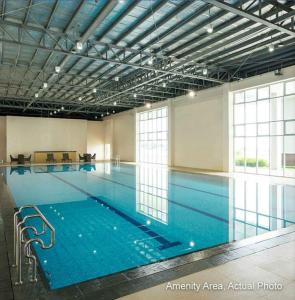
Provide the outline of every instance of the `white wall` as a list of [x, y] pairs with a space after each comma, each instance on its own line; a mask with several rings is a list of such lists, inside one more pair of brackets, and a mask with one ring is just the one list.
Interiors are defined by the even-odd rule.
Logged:
[[5, 161], [6, 159], [6, 117], [2, 116], [0, 116], [0, 161]]
[[[6, 116], [6, 131], [7, 140], [6, 147], [6, 160], [10, 162], [9, 155], [16, 155], [23, 152], [25, 155], [34, 154], [34, 151], [68, 151], [73, 150], [79, 153], [97, 153], [97, 159], [104, 159], [104, 146], [104, 126], [103, 122], [71, 119], [47, 118], [38, 118], [26, 117]], [[0, 130], [0, 140], [2, 135]]]
[[92, 121], [88, 121], [87, 124], [87, 153], [91, 153], [92, 154], [96, 153], [96, 160], [104, 160], [104, 126], [103, 122]]

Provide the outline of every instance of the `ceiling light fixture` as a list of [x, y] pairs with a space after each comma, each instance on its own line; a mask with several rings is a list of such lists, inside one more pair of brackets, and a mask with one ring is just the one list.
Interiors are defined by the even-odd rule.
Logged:
[[135, 92], [133, 96], [135, 97], [133, 98], [137, 98], [137, 94]]
[[46, 82], [43, 83], [43, 87], [45, 90], [48, 86], [48, 83]]
[[150, 102], [146, 102], [145, 104], [146, 108], [151, 108], [151, 103]]
[[189, 93], [190, 98], [191, 97], [194, 97], [195, 95], [195, 93], [192, 89]]
[[97, 116], [93, 117], [96, 119], [97, 119]]
[[213, 33], [214, 29], [212, 24], [209, 24], [207, 28], [207, 32], [210, 34]]
[[166, 84], [165, 82], [161, 85], [165, 88], [166, 88]]
[[76, 49], [78, 50], [82, 50], [83, 48], [83, 43], [79, 42], [76, 42]]
[[115, 114], [115, 110], [113, 110], [112, 113]]
[[38, 98], [39, 96], [39, 94], [37, 93], [35, 93], [35, 98]]
[[82, 99], [81, 95], [78, 99], [80, 102]]
[[203, 68], [202, 73], [204, 74], [202, 75], [207, 75], [208, 73], [208, 69], [207, 68]]
[[58, 112], [54, 111], [54, 115], [55, 114]]
[[275, 49], [274, 45], [272, 44], [268, 46], [268, 50], [269, 52], [273, 52]]
[[119, 81], [119, 77], [117, 75], [115, 78], [115, 81], [119, 82], [117, 81]]
[[96, 93], [97, 91], [97, 89], [95, 88], [93, 88], [93, 93]]
[[62, 105], [61, 110], [64, 110], [64, 107]]
[[153, 57], [150, 57], [148, 61], [148, 64], [151, 65], [153, 64]]
[[116, 106], [117, 104], [116, 100], [115, 102], [114, 100], [113, 105]]
[[56, 110], [59, 112], [60, 112], [60, 109]]
[[105, 114], [101, 114], [101, 117], [105, 116], [103, 115]]
[[51, 117], [53, 113], [51, 111], [50, 113]]
[[109, 115], [109, 112], [107, 110], [107, 115]]
[[60, 73], [61, 69], [61, 67], [59, 66], [55, 66], [55, 71], [56, 73]]

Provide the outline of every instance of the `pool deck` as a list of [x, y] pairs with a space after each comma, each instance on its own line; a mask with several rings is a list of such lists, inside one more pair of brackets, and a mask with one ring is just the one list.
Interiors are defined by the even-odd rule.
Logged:
[[[127, 299], [147, 299], [153, 297], [157, 299], [165, 299], [166, 291], [163, 292], [163, 283], [181, 278], [182, 282], [200, 278], [200, 274], [207, 274], [212, 283], [219, 283], [214, 274], [217, 274], [222, 267], [228, 270], [237, 270], [239, 263], [246, 268], [252, 257], [259, 263], [265, 262], [265, 253], [274, 261], [270, 266], [275, 274], [278, 268], [276, 262], [281, 266], [282, 277], [285, 278], [289, 272], [293, 277], [289, 280], [294, 281], [294, 256], [290, 263], [286, 262], [286, 253], [293, 253], [295, 238], [295, 225], [243, 240], [222, 245], [205, 250], [189, 254], [126, 271], [52, 291], [48, 290], [45, 281], [38, 271], [38, 283], [28, 283], [28, 267], [24, 265], [24, 284], [20, 286], [14, 286], [16, 271], [11, 267], [13, 255], [13, 224], [14, 202], [2, 176], [0, 179], [0, 299], [8, 300], [13, 299], [17, 300], [56, 299], [60, 300], [69, 299], [116, 299], [128, 295]], [[248, 279], [259, 280], [264, 280], [263, 274], [255, 267], [238, 271], [242, 274], [248, 274]], [[176, 292], [167, 292], [168, 298], [173, 300], [173, 295], [178, 295], [182, 300], [184, 295]], [[290, 286], [294, 288], [294, 282], [289, 282]], [[275, 249], [284, 249], [284, 251], [279, 251]], [[212, 274], [211, 280], [208, 274]], [[260, 295], [265, 299], [266, 295]], [[221, 294], [216, 295], [219, 299]], [[279, 295], [275, 294], [278, 300]]]

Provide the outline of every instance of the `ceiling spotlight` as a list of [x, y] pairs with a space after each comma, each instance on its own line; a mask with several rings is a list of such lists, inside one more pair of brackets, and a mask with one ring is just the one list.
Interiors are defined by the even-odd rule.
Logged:
[[108, 110], [106, 114], [109, 115], [109, 114]]
[[105, 116], [103, 115], [105, 114], [101, 114], [101, 117]]
[[166, 84], [165, 82], [161, 85], [165, 88], [166, 88]]
[[55, 66], [55, 71], [56, 73], [60, 73], [61, 69], [61, 67], [59, 66]]
[[151, 108], [151, 103], [150, 102], [146, 102], [146, 105], [145, 103], [146, 108]]
[[64, 110], [64, 107], [62, 105], [61, 110]]
[[58, 113], [56, 112], [58, 111], [54, 111], [54, 114]]
[[119, 81], [119, 77], [117, 75], [115, 78], [115, 81], [119, 82], [117, 81]]
[[97, 119], [97, 116], [93, 117], [96, 119]]
[[93, 93], [96, 93], [97, 91], [97, 89], [95, 88], [93, 88]]
[[81, 95], [78, 99], [80, 102], [82, 99]]
[[119, 0], [119, 3], [123, 4], [125, 1], [126, 0]]
[[137, 98], [137, 94], [135, 92], [133, 96], [135, 97], [133, 98]]
[[59, 112], [60, 112], [60, 109], [56, 110]]
[[274, 45], [272, 44], [268, 46], [268, 50], [269, 52], [273, 52], [275, 49]]
[[148, 64], [151, 65], [153, 64], [153, 57], [151, 57], [150, 59], [149, 57]]
[[189, 93], [190, 98], [191, 97], [194, 97], [195, 95], [195, 93], [192, 89]]
[[212, 33], [214, 29], [213, 30], [213, 26], [214, 25], [210, 24], [209, 25], [207, 28], [207, 32], [211, 34]]
[[39, 96], [39, 94], [37, 93], [35, 93], [35, 98], [38, 98]]
[[113, 105], [116, 106], [117, 104], [116, 100], [115, 102], [114, 100]]
[[48, 86], [48, 83], [46, 82], [43, 83], [43, 87], [45, 90]]
[[208, 69], [207, 68], [203, 68], [202, 73], [204, 74], [202, 75], [207, 75], [208, 73]]
[[51, 117], [52, 116], [52, 112], [50, 112]]
[[115, 114], [115, 110], [113, 110], [112, 113]]
[[78, 50], [82, 50], [83, 48], [83, 44], [80, 42], [76, 42], [76, 49]]

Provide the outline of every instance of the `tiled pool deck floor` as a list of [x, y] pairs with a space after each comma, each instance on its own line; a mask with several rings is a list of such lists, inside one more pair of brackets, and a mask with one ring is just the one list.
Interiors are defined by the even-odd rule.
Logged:
[[294, 263], [295, 225], [245, 240], [215, 247], [210, 249], [186, 255], [165, 261], [82, 283], [49, 292], [44, 281], [39, 275], [38, 282], [34, 284], [28, 282], [26, 274], [29, 270], [24, 267], [24, 284], [20, 286], [14, 286], [15, 276], [15, 271], [8, 266], [12, 263], [13, 237], [13, 201], [2, 178], [0, 178], [0, 299], [11, 300], [9, 299], [23, 300], [52, 299], [56, 300], [71, 299], [114, 299], [128, 295], [125, 299], [169, 299], [200, 298], [193, 292], [166, 292], [163, 283], [181, 278], [181, 282], [188, 282], [208, 279], [206, 280], [212, 283], [217, 283], [228, 279], [250, 281], [273, 281], [282, 279], [285, 287], [281, 292], [271, 293], [258, 291], [253, 293], [245, 292], [212, 294], [212, 292], [202, 293], [198, 296], [203, 299], [215, 298], [222, 299], [229, 299], [233, 297], [252, 299], [270, 297], [280, 298], [280, 293], [287, 299], [288, 295], [294, 291]]

